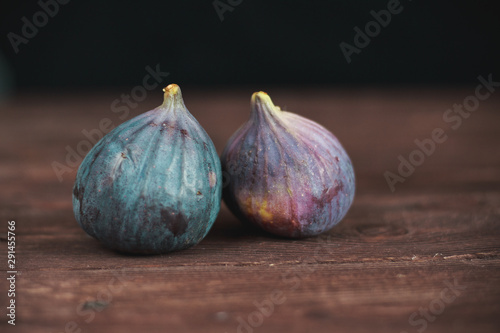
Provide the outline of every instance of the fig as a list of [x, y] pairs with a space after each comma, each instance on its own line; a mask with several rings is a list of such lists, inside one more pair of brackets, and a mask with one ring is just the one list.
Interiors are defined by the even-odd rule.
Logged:
[[275, 235], [291, 238], [301, 238], [317, 235], [330, 229], [345, 216], [353, 201], [355, 190], [355, 178], [352, 164], [346, 152], [336, 137], [324, 127], [313, 121], [293, 113], [285, 111], [274, 105], [270, 97], [264, 92], [255, 92], [251, 99], [251, 114], [249, 120], [238, 129], [230, 138], [221, 156], [221, 161], [224, 178], [223, 199], [230, 210], [241, 220], [255, 225]]
[[220, 209], [222, 185], [220, 160], [211, 139], [185, 106], [179, 86], [171, 84], [164, 89], [164, 101], [162, 105], [127, 121], [114, 129], [100, 140], [86, 156], [78, 170], [73, 192], [73, 208], [76, 219], [83, 230], [110, 248], [123, 252], [145, 254], [159, 254], [191, 247], [202, 240], [212, 226]]

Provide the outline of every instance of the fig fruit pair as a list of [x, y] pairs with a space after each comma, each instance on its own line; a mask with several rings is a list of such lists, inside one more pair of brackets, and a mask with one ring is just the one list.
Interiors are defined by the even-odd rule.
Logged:
[[[273, 234], [293, 238], [307, 237], [319, 234], [331, 228], [343, 218], [353, 201], [355, 184], [353, 168], [349, 158], [337, 139], [327, 129], [312, 121], [274, 106], [269, 96], [263, 92], [254, 93], [251, 101], [252, 109], [250, 119], [229, 139], [220, 161], [211, 139], [185, 106], [179, 86], [172, 84], [164, 88], [164, 104], [118, 126], [99, 141], [86, 156], [78, 171], [73, 192], [73, 206], [76, 219], [82, 228], [109, 248], [129, 253], [158, 254], [187, 248], [200, 242], [211, 228], [219, 211], [222, 195], [230, 210], [240, 219], [254, 224]], [[222, 175], [223, 170], [226, 177], [224, 190]]]

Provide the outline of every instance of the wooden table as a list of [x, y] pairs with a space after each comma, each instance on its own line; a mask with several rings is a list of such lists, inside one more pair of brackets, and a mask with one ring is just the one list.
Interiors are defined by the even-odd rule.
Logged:
[[[53, 161], [65, 164], [66, 146], [75, 149], [85, 138], [81, 131], [96, 129], [103, 118], [109, 118], [115, 124], [122, 122], [111, 108], [111, 102], [127, 91], [69, 94], [42, 93], [19, 95], [2, 103], [0, 135], [1, 268], [7, 270], [7, 221], [16, 220], [16, 327], [8, 326], [6, 314], [8, 284], [5, 272], [0, 280], [1, 332], [409, 332], [500, 332], [500, 92], [495, 92], [455, 130], [442, 120], [446, 110], [475, 92], [475, 85], [459, 89], [433, 89], [352, 90], [332, 89], [268, 90], [276, 104], [320, 122], [337, 135], [352, 158], [357, 178], [357, 191], [354, 203], [345, 219], [327, 234], [305, 240], [285, 240], [244, 228], [224, 206], [211, 232], [199, 245], [187, 250], [160, 256], [127, 256], [107, 250], [81, 230], [73, 217], [71, 196], [76, 169], [64, 173], [60, 182], [52, 168]], [[250, 95], [256, 88], [209, 91], [186, 89], [182, 92], [188, 108], [211, 136], [220, 154], [228, 137], [248, 118]], [[435, 151], [391, 192], [384, 176], [386, 170], [397, 174], [399, 154], [407, 159], [416, 148], [415, 139], [431, 138], [434, 128], [442, 128], [448, 140], [435, 146]], [[161, 104], [162, 94], [159, 88], [133, 109], [127, 119]]]

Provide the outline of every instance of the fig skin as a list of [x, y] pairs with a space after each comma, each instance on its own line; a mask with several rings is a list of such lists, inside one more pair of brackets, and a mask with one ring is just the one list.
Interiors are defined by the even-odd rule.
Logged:
[[330, 229], [344, 217], [353, 202], [355, 191], [355, 178], [352, 164], [346, 152], [336, 137], [324, 127], [313, 121], [293, 113], [280, 110], [265, 92], [255, 92], [251, 100], [251, 118], [237, 130], [229, 140], [221, 156], [222, 171], [226, 178], [223, 190], [223, 199], [227, 206], [241, 221], [253, 224], [272, 234], [290, 238], [300, 238], [318, 235]]
[[164, 103], [155, 109], [140, 115], [118, 126], [99, 141], [87, 155], [78, 170], [73, 192], [73, 206], [76, 219], [83, 230], [103, 243], [106, 247], [123, 252], [142, 254], [159, 254], [187, 248], [196, 244], [204, 238], [212, 226], [220, 208], [222, 184], [220, 161], [211, 139], [185, 106], [179, 86], [172, 84], [165, 88]]

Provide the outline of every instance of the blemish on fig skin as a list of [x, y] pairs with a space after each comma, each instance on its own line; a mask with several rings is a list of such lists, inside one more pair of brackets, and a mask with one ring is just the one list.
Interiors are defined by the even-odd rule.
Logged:
[[197, 191], [196, 195], [197, 194], [198, 195], [202, 195], [201, 191]]
[[187, 228], [187, 223], [186, 219], [182, 213], [173, 214], [166, 209], [162, 209], [160, 213], [161, 215], [161, 222], [167, 225], [167, 227], [172, 233], [176, 237], [182, 235], [186, 232]]
[[125, 153], [121, 153], [121, 157], [125, 159], [127, 159], [127, 157]]
[[339, 192], [342, 192], [344, 189], [344, 185], [342, 181], [338, 181], [336, 187], [337, 194]]
[[80, 205], [79, 210], [81, 218], [83, 215], [83, 197], [85, 189], [84, 187], [79, 187], [75, 185], [74, 187], [73, 194], [75, 198], [79, 201]]
[[[290, 237], [301, 237], [301, 232], [302, 228], [295, 211], [289, 212], [285, 205], [270, 205], [266, 199], [255, 201], [250, 197], [248, 197], [243, 200], [244, 206], [240, 208], [248, 221], [259, 226], [266, 231], [271, 233], [288, 237], [284, 234], [294, 235]], [[286, 229], [286, 234], [283, 233]]]
[[85, 218], [83, 219], [86, 221], [88, 221], [89, 226], [92, 226], [98, 219], [100, 215], [100, 210], [94, 207], [90, 211], [90, 213], [87, 209], [87, 214], [85, 214]]
[[169, 129], [174, 129], [175, 127], [171, 125], [170, 125], [166, 122], [165, 122], [161, 123], [161, 125], [160, 132], [164, 132], [162, 131]]
[[217, 182], [217, 178], [215, 173], [211, 171], [209, 173], [209, 184], [212, 189], [215, 186]]
[[312, 197], [312, 201], [320, 208], [324, 208], [325, 204], [329, 204], [334, 198], [338, 196], [338, 194], [344, 190], [344, 186], [342, 181], [335, 181], [336, 185], [332, 187], [328, 188], [324, 188], [323, 190], [320, 198]]
[[75, 185], [73, 189], [73, 194], [80, 202], [82, 198], [84, 193], [84, 189], [82, 186], [81, 188]]
[[188, 137], [189, 137], [187, 130], [183, 129], [181, 129], [180, 132], [183, 136]]
[[104, 188], [112, 186], [113, 182], [114, 182], [114, 178], [110, 176], [106, 176], [108, 177], [103, 178], [101, 182], [102, 189], [103, 188]]

